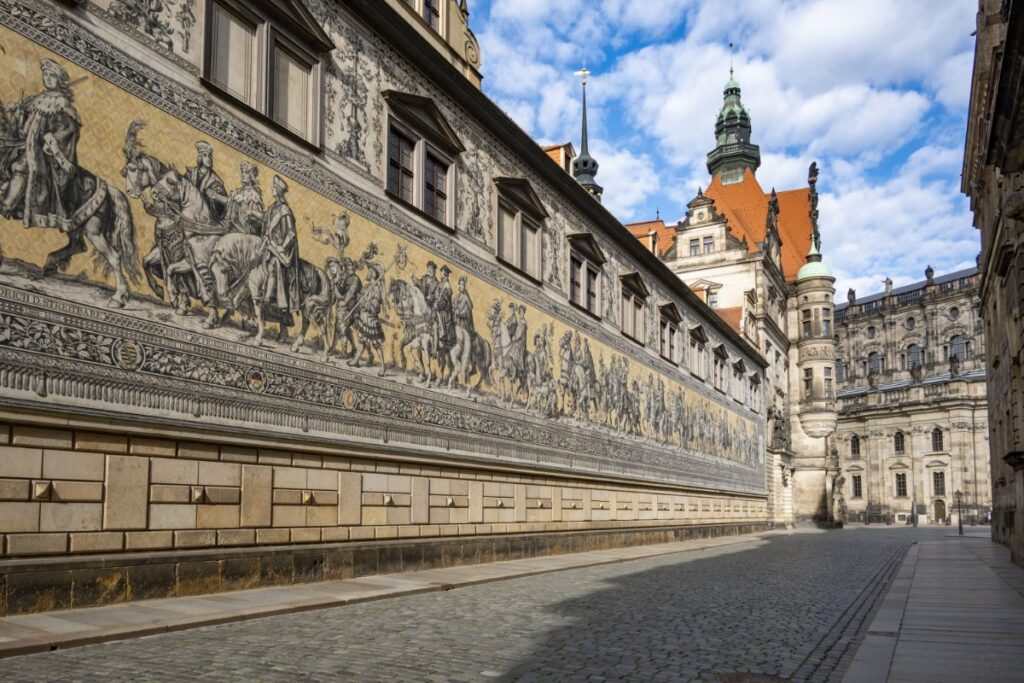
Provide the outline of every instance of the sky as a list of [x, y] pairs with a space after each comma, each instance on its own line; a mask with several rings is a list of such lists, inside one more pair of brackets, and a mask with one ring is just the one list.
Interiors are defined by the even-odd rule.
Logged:
[[579, 151], [581, 111], [578, 70], [584, 65], [592, 72], [587, 87], [591, 153], [600, 164], [597, 180], [604, 188], [604, 204], [624, 223], [661, 217], [672, 224], [684, 215], [686, 203], [710, 181], [704, 159], [714, 145], [714, 126], [731, 60], [753, 125], [752, 141], [761, 147], [762, 164], [756, 175], [764, 190], [805, 187], [810, 161], [819, 162], [819, 223], [825, 260], [837, 277], [836, 289], [843, 301], [850, 286], [861, 296], [880, 291], [887, 276], [898, 286], [923, 279], [928, 264], [939, 274], [974, 266], [979, 243], [966, 200], [959, 188], [973, 56], [977, 0], [470, 0], [470, 24], [481, 44], [484, 91], [540, 144], [572, 142]]

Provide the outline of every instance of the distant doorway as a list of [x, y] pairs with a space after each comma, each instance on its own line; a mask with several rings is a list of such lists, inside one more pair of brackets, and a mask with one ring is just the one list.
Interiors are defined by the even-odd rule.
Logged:
[[940, 500], [936, 500], [934, 503], [934, 516], [936, 523], [944, 524], [946, 521], [946, 507], [944, 501]]

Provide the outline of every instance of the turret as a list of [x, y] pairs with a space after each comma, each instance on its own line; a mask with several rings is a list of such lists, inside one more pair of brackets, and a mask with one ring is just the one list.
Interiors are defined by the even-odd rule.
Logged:
[[745, 168], [755, 172], [761, 161], [759, 147], [751, 143], [751, 120], [748, 112], [742, 103], [740, 85], [734, 78], [730, 67], [730, 77], [723, 91], [724, 102], [715, 124], [716, 147], [707, 156], [707, 167], [710, 174], [720, 176], [724, 184], [742, 181]]
[[589, 155], [588, 138], [586, 88], [587, 78], [589, 72], [585, 67], [578, 73], [582, 78], [582, 124], [581, 147], [580, 155], [573, 160], [573, 174], [581, 186], [599, 201], [602, 199], [603, 189], [595, 180], [599, 165], [597, 161]]

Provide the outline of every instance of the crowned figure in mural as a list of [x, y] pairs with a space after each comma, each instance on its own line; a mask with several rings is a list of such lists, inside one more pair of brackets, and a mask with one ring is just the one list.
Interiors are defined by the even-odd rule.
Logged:
[[261, 236], [263, 225], [263, 219], [266, 209], [261, 189], [258, 184], [258, 167], [247, 160], [240, 163], [240, 174], [242, 185], [238, 188], [232, 191], [227, 199], [225, 211], [225, 222], [232, 232]]
[[73, 256], [86, 250], [86, 238], [92, 244], [99, 257], [96, 262], [104, 275], [113, 275], [116, 287], [109, 305], [122, 307], [129, 297], [127, 280], [137, 280], [135, 229], [130, 207], [124, 194], [78, 165], [78, 146], [81, 123], [73, 102], [72, 84], [65, 69], [54, 60], [44, 59], [40, 64], [44, 90], [0, 110], [0, 215], [9, 219], [19, 219], [26, 228], [57, 228], [68, 236], [67, 245], [48, 255], [43, 268], [44, 277], [67, 269]]
[[372, 367], [376, 356], [380, 361], [379, 377], [385, 376], [386, 366], [383, 351], [384, 339], [384, 325], [389, 323], [383, 319], [382, 314], [386, 307], [384, 284], [385, 268], [378, 263], [372, 261], [368, 266], [368, 272], [364, 291], [359, 300], [358, 313], [355, 323], [358, 336], [358, 344], [352, 359], [347, 364], [352, 367], [360, 367], [362, 357], [365, 350], [369, 363]]
[[207, 205], [212, 222], [218, 222], [223, 218], [228, 202], [228, 198], [223, 181], [214, 169], [214, 154], [212, 145], [205, 141], [198, 141], [195, 146], [197, 153], [196, 165], [187, 168], [185, 176], [190, 183], [199, 191]]
[[24, 152], [11, 166], [11, 174], [0, 211], [7, 218], [20, 218], [26, 227], [55, 227], [67, 233], [71, 230], [74, 211], [80, 206], [77, 152], [81, 123], [74, 105], [67, 72], [56, 62], [45, 58], [41, 64], [44, 92], [16, 103], [7, 113], [24, 142]]

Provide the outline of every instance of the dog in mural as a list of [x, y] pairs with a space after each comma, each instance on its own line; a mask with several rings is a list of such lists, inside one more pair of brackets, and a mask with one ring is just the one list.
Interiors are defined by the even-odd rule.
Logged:
[[57, 228], [67, 235], [68, 244], [45, 257], [43, 277], [67, 270], [74, 255], [87, 251], [86, 241], [93, 246], [95, 264], [104, 276], [114, 276], [115, 290], [109, 301], [111, 307], [122, 308], [129, 298], [128, 282], [138, 282], [137, 250], [134, 221], [126, 196], [94, 174], [78, 165], [77, 150], [81, 124], [73, 103], [72, 84], [63, 66], [45, 58], [41, 63], [44, 91], [0, 109], [0, 193], [3, 197], [0, 213], [4, 218], [21, 220], [25, 227]]

